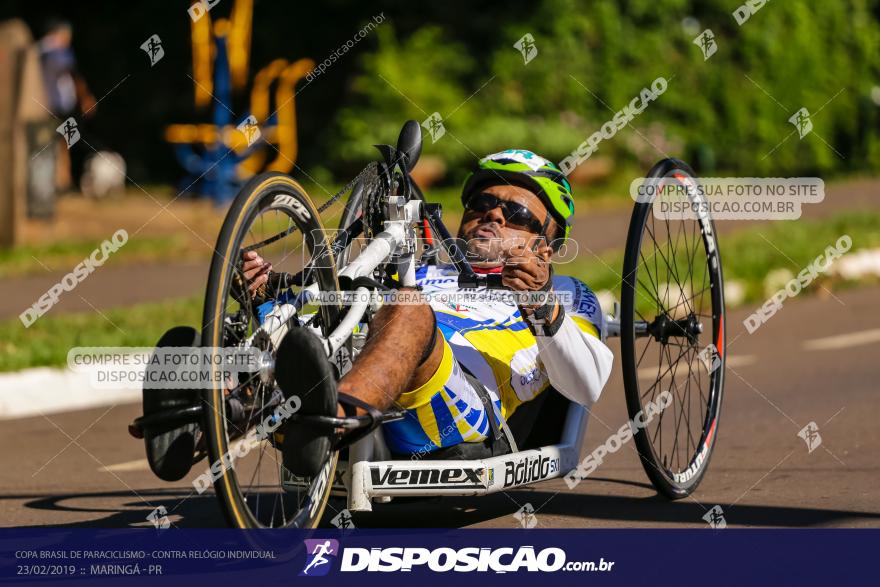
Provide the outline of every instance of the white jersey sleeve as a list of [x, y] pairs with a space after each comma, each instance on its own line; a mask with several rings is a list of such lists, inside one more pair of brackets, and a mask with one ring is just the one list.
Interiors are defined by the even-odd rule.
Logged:
[[563, 305], [566, 315], [561, 326], [553, 336], [536, 336], [540, 359], [548, 375], [550, 383], [557, 391], [567, 398], [586, 407], [590, 407], [598, 400], [611, 372], [613, 361], [613, 352], [601, 341], [604, 334], [604, 318], [596, 296], [585, 284], [573, 278], [561, 276], [554, 279], [554, 288], [557, 292], [570, 294]]

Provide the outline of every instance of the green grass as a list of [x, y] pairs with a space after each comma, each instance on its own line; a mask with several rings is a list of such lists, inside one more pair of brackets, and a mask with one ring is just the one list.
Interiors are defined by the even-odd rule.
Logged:
[[851, 252], [861, 249], [880, 247], [880, 213], [865, 211], [840, 213], [822, 220], [803, 220], [780, 222], [734, 234], [727, 238], [723, 235], [719, 239], [726, 280], [737, 279], [743, 281], [746, 286], [746, 302], [764, 301], [766, 295], [763, 289], [763, 281], [769, 272], [775, 269], [787, 269], [795, 275], [825, 251], [827, 247], [834, 246], [838, 238], [845, 234], [852, 238]]
[[[97, 248], [101, 247], [101, 241], [91, 240], [79, 240], [75, 241], [58, 241], [50, 244], [21, 246], [10, 249], [0, 249], [0, 278], [10, 277], [43, 272], [47, 270], [59, 270], [70, 271]], [[111, 254], [108, 261], [116, 264], [135, 261], [152, 261], [166, 259], [183, 252], [187, 245], [187, 241], [183, 236], [153, 237], [139, 236], [131, 238], [116, 252]]]
[[26, 329], [17, 318], [0, 322], [0, 332], [5, 333], [0, 339], [0, 372], [43, 366], [62, 366], [66, 364], [68, 350], [78, 346], [153, 346], [164, 331], [175, 325], [192, 325], [198, 327], [201, 320], [202, 298], [199, 296], [101, 311], [53, 315], [51, 311]]

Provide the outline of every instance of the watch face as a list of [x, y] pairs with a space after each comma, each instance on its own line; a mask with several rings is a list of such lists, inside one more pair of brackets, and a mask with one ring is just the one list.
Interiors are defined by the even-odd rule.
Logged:
[[534, 313], [534, 317], [539, 320], [543, 322], [547, 320], [552, 314], [554, 306], [548, 304], [538, 308]]

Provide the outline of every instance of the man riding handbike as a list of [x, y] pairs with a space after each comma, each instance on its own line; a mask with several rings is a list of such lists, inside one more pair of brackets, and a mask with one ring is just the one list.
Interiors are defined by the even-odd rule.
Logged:
[[[595, 294], [579, 279], [553, 274], [552, 259], [569, 236], [574, 209], [569, 182], [555, 164], [527, 150], [507, 150], [484, 157], [465, 183], [461, 197], [465, 210], [458, 233], [475, 273], [500, 274], [502, 284], [511, 291], [460, 288], [455, 268], [447, 264], [422, 265], [416, 272], [417, 289], [403, 288], [389, 294], [386, 302], [371, 319], [367, 340], [348, 372], [337, 381], [321, 341], [306, 328], [289, 330], [275, 360], [296, 367], [276, 370], [277, 382], [285, 397], [297, 396], [302, 402], [299, 415], [350, 417], [394, 408], [405, 412], [405, 417], [382, 424], [384, 440], [395, 458], [476, 459], [552, 444], [557, 440], [570, 400], [589, 408], [599, 397], [610, 374], [613, 354], [604, 344], [604, 316]], [[302, 478], [316, 475], [340, 430], [294, 419], [279, 427], [284, 467]], [[242, 254], [242, 270], [251, 295], [257, 295], [272, 276], [272, 266], [253, 249]], [[171, 457], [148, 441], [148, 459], [152, 466]]]

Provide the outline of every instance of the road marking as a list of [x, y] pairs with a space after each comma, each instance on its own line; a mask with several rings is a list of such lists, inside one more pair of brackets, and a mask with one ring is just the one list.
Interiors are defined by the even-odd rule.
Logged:
[[[736, 355], [727, 357], [727, 366], [734, 368], [752, 364], [756, 362], [757, 358], [755, 355]], [[657, 367], [645, 367], [638, 369], [638, 379], [656, 379], [658, 372]], [[669, 365], [664, 365], [660, 372], [665, 371]], [[686, 373], [679, 368], [679, 373]], [[700, 360], [695, 360], [695, 363], [700, 363]], [[670, 376], [668, 372], [666, 376]]]
[[139, 401], [141, 397], [141, 391], [136, 389], [100, 389], [93, 386], [92, 382], [94, 373], [84, 372], [75, 372], [69, 369], [38, 367], [15, 372], [0, 374], [0, 420], [17, 419], [107, 406], [115, 404], [132, 403]]
[[145, 458], [111, 465], [98, 468], [98, 472], [127, 472], [145, 470], [149, 470], [149, 463]]
[[868, 330], [820, 338], [803, 342], [803, 348], [807, 350], [833, 350], [880, 342], [880, 329], [873, 329]]

